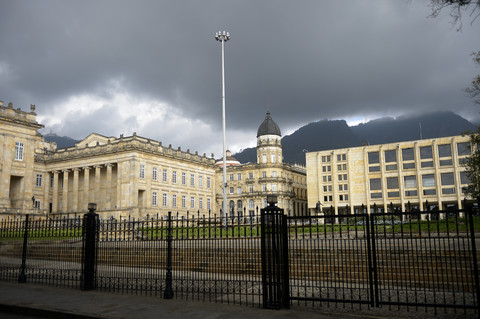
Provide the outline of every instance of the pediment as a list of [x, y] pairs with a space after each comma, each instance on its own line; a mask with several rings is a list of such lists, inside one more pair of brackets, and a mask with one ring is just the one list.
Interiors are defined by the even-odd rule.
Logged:
[[91, 133], [91, 134], [81, 141], [75, 144], [76, 147], [80, 148], [89, 147], [93, 147], [99, 145], [104, 145], [108, 143], [110, 141], [115, 140], [115, 137], [108, 137], [95, 133]]

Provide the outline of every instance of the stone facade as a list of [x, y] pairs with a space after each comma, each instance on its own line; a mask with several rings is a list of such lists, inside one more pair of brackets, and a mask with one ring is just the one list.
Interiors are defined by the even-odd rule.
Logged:
[[[284, 209], [288, 216], [307, 215], [307, 210], [306, 204], [307, 196], [306, 172], [304, 167], [284, 164], [281, 141], [281, 134], [277, 124], [273, 120], [268, 112], [266, 118], [260, 126], [257, 133], [257, 163], [250, 163], [228, 167], [227, 178], [227, 191], [229, 215], [250, 216], [256, 214], [259, 208], [267, 207], [267, 194], [277, 194], [278, 206]], [[217, 201], [222, 202], [222, 174], [217, 174]]]
[[[44, 126], [37, 123], [33, 105], [30, 113], [14, 110], [12, 104], [5, 108], [2, 103], [0, 107], [0, 153], [2, 157], [0, 164], [0, 213], [4, 216], [32, 213], [47, 216], [54, 216], [87, 212], [87, 203], [96, 202], [98, 212], [102, 218], [143, 218], [172, 211], [182, 215], [192, 212], [203, 214], [218, 213], [222, 205], [222, 169], [216, 165], [213, 158], [177, 148], [163, 146], [161, 142], [138, 136], [134, 132], [133, 136], [108, 137], [93, 133], [71, 148], [57, 149], [55, 143], [48, 143], [37, 131]], [[292, 213], [305, 213], [307, 201], [305, 168], [293, 167], [282, 163], [280, 138], [260, 135], [257, 150], [260, 159], [266, 154], [269, 161], [228, 167], [229, 189], [233, 187], [234, 191], [228, 195], [228, 200], [243, 214], [252, 207], [264, 207], [267, 194], [278, 193], [279, 205]]]
[[462, 208], [465, 195], [463, 189], [469, 182], [462, 164], [471, 153], [469, 136], [454, 136], [449, 137], [376, 145], [312, 152], [306, 154], [308, 198], [308, 209], [313, 214], [334, 210], [335, 213], [351, 214], [358, 213], [364, 204], [368, 212], [372, 212], [375, 203], [379, 211], [390, 212], [391, 205], [403, 211], [410, 209], [445, 209], [452, 206]]

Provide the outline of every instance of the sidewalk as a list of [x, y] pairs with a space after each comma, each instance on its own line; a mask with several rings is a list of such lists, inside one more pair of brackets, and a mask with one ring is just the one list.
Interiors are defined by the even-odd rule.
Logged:
[[11, 312], [46, 318], [91, 319], [95, 318], [118, 319], [147, 319], [159, 318], [178, 319], [182, 318], [197, 319], [238, 319], [242, 318], [255, 319], [259, 318], [270, 319], [332, 319], [401, 318], [424, 318], [426, 314], [422, 311], [409, 313], [408, 316], [399, 316], [395, 311], [381, 312], [370, 310], [359, 312], [355, 310], [331, 307], [320, 310], [299, 309], [281, 310], [269, 310], [244, 306], [181, 300], [176, 299], [168, 300], [156, 297], [115, 294], [95, 291], [82, 291], [78, 289], [47, 287], [30, 284], [19, 284], [15, 282], [0, 282], [0, 314]]

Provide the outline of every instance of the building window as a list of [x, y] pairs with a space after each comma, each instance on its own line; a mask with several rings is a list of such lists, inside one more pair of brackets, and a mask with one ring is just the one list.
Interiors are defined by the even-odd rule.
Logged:
[[453, 162], [451, 158], [449, 159], [440, 159], [439, 163], [441, 167], [442, 166], [448, 166], [453, 165]]
[[199, 200], [199, 209], [203, 209], [203, 198], [200, 197]]
[[411, 161], [415, 160], [414, 155], [414, 149], [412, 148], [404, 148], [406, 149], [402, 149], [402, 160], [405, 161]]
[[229, 189], [229, 193], [232, 194], [234, 194], [234, 187], [230, 187]]
[[194, 209], [195, 207], [195, 197], [191, 196], [191, 208]]
[[22, 142], [16, 142], [15, 147], [15, 160], [22, 161], [23, 159], [24, 143]]
[[443, 186], [450, 185], [454, 185], [454, 174], [452, 173], [441, 173], [441, 185]]
[[41, 208], [41, 202], [37, 200], [36, 199], [34, 206], [34, 207], [36, 210], [40, 210]]
[[54, 176], [52, 173], [50, 176], [50, 187], [53, 188], [54, 184]]
[[254, 201], [255, 200], [251, 199], [249, 201], [249, 209], [254, 209], [255, 208], [254, 205]]
[[386, 150], [384, 153], [385, 158], [385, 162], [389, 163], [392, 162], [396, 162], [397, 160], [397, 154], [396, 150]]
[[471, 179], [468, 174], [467, 172], [460, 172], [460, 180], [461, 184], [469, 184], [471, 183]]
[[186, 196], [182, 195], [182, 208], [185, 208], [186, 206]]
[[343, 180], [345, 181], [349, 180], [347, 178], [347, 174], [343, 174]]
[[370, 190], [381, 190], [381, 179], [379, 178], [374, 178], [370, 179]]
[[142, 178], [142, 180], [145, 176], [145, 166], [144, 164], [140, 164], [140, 178]]
[[186, 185], [186, 173], [182, 172], [182, 185]]
[[409, 197], [413, 196], [417, 196], [417, 190], [406, 190], [405, 192], [405, 196]]
[[379, 172], [380, 170], [380, 166], [376, 165], [378, 166], [370, 166], [369, 168], [369, 172]]
[[237, 175], [237, 180], [240, 180], [238, 181], [242, 180], [242, 175], [243, 174], [239, 173]]
[[265, 193], [267, 190], [267, 185], [266, 184], [262, 184], [262, 189]]
[[207, 177], [207, 188], [210, 189], [211, 185], [210, 184], [211, 182], [210, 177]]
[[451, 149], [451, 145], [449, 144], [442, 144], [437, 146], [440, 159], [442, 157], [450, 157], [452, 156]]
[[249, 179], [253, 179], [253, 174], [251, 171], [249, 174]]
[[241, 194], [242, 192], [242, 188], [241, 187], [237, 187], [237, 194]]
[[399, 188], [398, 177], [387, 177], [386, 182], [387, 180], [387, 189], [397, 189]]
[[469, 142], [465, 142], [463, 143], [457, 143], [457, 151], [459, 156], [461, 156], [470, 155], [471, 153], [470, 143]]
[[36, 177], [36, 185], [37, 187], [41, 187], [42, 185], [42, 174], [37, 174]]
[[163, 206], [165, 207], [167, 206], [167, 202], [168, 198], [166, 193], [163, 193]]
[[410, 175], [412, 176], [404, 176], [404, 182], [405, 188], [416, 188], [417, 186], [416, 176], [414, 175]]
[[172, 176], [172, 181], [175, 185], [177, 182], [177, 172], [175, 171], [173, 171]]
[[276, 157], [273, 153], [271, 156], [271, 163], [276, 163]]
[[252, 193], [253, 193], [253, 185], [249, 185], [249, 192]]
[[234, 181], [234, 174], [230, 174], [229, 176], [229, 180], [232, 181]]
[[404, 163], [403, 165], [403, 169], [415, 169], [416, 165], [415, 167], [415, 162], [410, 162], [412, 163]]
[[277, 177], [277, 172], [276, 171], [272, 171], [272, 177], [275, 177], [273, 178]]
[[175, 207], [177, 206], [177, 195], [173, 195], [172, 198], [172, 206]]
[[345, 192], [346, 191], [348, 190], [348, 184], [344, 184], [343, 188]]
[[423, 187], [435, 187], [435, 182], [434, 175], [432, 174], [424, 174], [426, 175], [422, 175], [422, 183]]
[[368, 163], [371, 164], [376, 164], [380, 162], [379, 157], [379, 152], [369, 152], [368, 155]]
[[432, 153], [432, 147], [430, 146], [426, 146], [424, 147], [420, 147], [420, 158], [423, 159], [429, 159], [433, 158]]
[[199, 187], [202, 188], [203, 188], [203, 176], [199, 176]]
[[195, 185], [195, 175], [193, 174], [191, 174], [191, 187], [194, 187]]
[[277, 184], [272, 184], [272, 191], [275, 192], [277, 191]]
[[165, 169], [163, 169], [163, 182], [167, 182], [167, 170]]
[[266, 171], [263, 171], [262, 174], [262, 178], [266, 178], [267, 176]]
[[207, 198], [207, 209], [210, 210], [211, 208], [211, 199], [209, 198]]
[[263, 163], [267, 163], [267, 155], [263, 155], [262, 157], [262, 161]]
[[433, 161], [425, 161], [421, 162], [421, 168], [432, 168], [433, 166]]
[[152, 178], [155, 182], [157, 179], [157, 168], [155, 167], [153, 167], [152, 176]]
[[152, 192], [152, 204], [153, 206], [157, 206], [157, 192]]

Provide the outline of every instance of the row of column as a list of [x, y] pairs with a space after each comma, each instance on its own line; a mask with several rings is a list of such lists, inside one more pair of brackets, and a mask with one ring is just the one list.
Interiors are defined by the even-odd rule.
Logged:
[[[89, 166], [81, 168], [66, 169], [61, 171], [46, 172], [46, 180], [50, 180], [50, 174], [53, 174], [53, 186], [51, 199], [52, 207], [51, 213], [66, 212], [74, 212], [87, 211], [87, 203], [94, 202], [99, 205], [98, 209], [112, 209], [112, 169], [114, 164], [97, 165], [92, 167]], [[105, 195], [103, 198], [101, 191], [101, 170], [103, 166], [106, 167]], [[73, 172], [72, 203], [69, 202], [69, 174]], [[81, 197], [79, 190], [79, 177], [81, 169], [83, 172], [83, 189]], [[59, 189], [60, 173], [63, 173], [63, 186], [61, 190], [61, 211], [60, 208], [60, 194]], [[90, 173], [91, 168], [95, 170], [93, 188], [91, 188]], [[49, 199], [49, 188], [46, 184], [44, 198]]]

